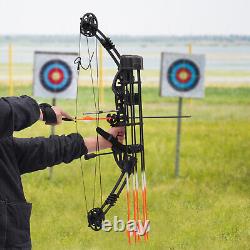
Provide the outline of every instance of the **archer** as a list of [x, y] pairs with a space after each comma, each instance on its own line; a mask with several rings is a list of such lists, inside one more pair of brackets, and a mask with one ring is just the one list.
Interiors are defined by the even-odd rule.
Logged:
[[[74, 120], [71, 116], [58, 107], [52, 107], [47, 104], [38, 105], [36, 101], [30, 97], [26, 96], [19, 97], [8, 97], [0, 98], [0, 194], [0, 249], [31, 249], [30, 224], [30, 218], [32, 205], [26, 201], [22, 185], [21, 174], [29, 173], [44, 169], [62, 163], [68, 163], [90, 152], [95, 151], [98, 143], [100, 149], [110, 148], [113, 145], [102, 137], [92, 137], [83, 139], [81, 135], [77, 133], [73, 133], [68, 135], [44, 137], [28, 138], [17, 138], [13, 137], [13, 132], [29, 127], [39, 120], [43, 120], [48, 125], [59, 125], [63, 118]], [[124, 128], [120, 127], [114, 127], [109, 130], [109, 134], [116, 138], [121, 144], [124, 139]]]

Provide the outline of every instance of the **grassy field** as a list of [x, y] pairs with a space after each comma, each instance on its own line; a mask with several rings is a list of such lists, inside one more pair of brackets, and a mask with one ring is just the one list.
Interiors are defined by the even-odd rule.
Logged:
[[[176, 120], [155, 120], [145, 121], [146, 166], [147, 170], [149, 215], [151, 223], [150, 239], [147, 243], [143, 241], [136, 245], [128, 246], [125, 234], [112, 232], [108, 233], [91, 231], [87, 226], [80, 168], [78, 159], [69, 165], [61, 165], [54, 168], [52, 181], [48, 179], [48, 171], [43, 171], [23, 176], [23, 181], [27, 199], [34, 204], [31, 222], [31, 227], [34, 250], [75, 249], [119, 249], [144, 249], [250, 249], [250, 88], [216, 88], [208, 87], [206, 91], [206, 98], [202, 100], [184, 100], [184, 113], [193, 115], [191, 119], [183, 120], [181, 154], [181, 176], [177, 179], [174, 175]], [[143, 88], [144, 114], [153, 115], [174, 115], [178, 112], [176, 99], [158, 97], [158, 88]], [[103, 190], [105, 194], [109, 192], [119, 172], [115, 167], [112, 157], [104, 157], [102, 161]], [[32, 127], [16, 134], [17, 137], [44, 136], [49, 136], [49, 128], [38, 122]], [[79, 111], [88, 111], [93, 110], [91, 88], [81, 88], [79, 98]], [[93, 197], [92, 189], [93, 177], [93, 163], [84, 163], [84, 175], [87, 188], [88, 204]], [[112, 210], [108, 217], [117, 215], [121, 218], [126, 218], [126, 209], [125, 194], [123, 194], [118, 203]], [[85, 123], [78, 126], [82, 136], [94, 135], [95, 123]], [[67, 134], [76, 130], [72, 123], [66, 123], [56, 129], [58, 134]], [[102, 108], [113, 108], [113, 97], [111, 92], [106, 88], [105, 93], [105, 104]], [[69, 112], [74, 114], [75, 101], [59, 101], [58, 105], [64, 107]], [[26, 87], [20, 87], [14, 91], [18, 94], [30, 94], [30, 89]], [[108, 129], [107, 123], [101, 123], [102, 128]]]

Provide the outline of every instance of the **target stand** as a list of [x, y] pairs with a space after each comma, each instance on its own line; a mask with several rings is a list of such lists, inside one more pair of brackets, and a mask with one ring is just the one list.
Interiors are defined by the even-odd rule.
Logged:
[[[33, 94], [35, 97], [52, 98], [51, 106], [56, 106], [56, 99], [75, 99], [77, 92], [77, 70], [74, 61], [78, 55], [77, 53], [53, 52], [48, 52], [36, 51], [34, 57], [34, 64], [33, 87]], [[55, 135], [55, 126], [51, 126], [51, 135]], [[49, 178], [51, 179], [53, 170], [52, 166], [49, 170]]]
[[[181, 117], [182, 115], [183, 98], [204, 98], [204, 79], [205, 59], [204, 55], [197, 55], [191, 54], [191, 48], [189, 54], [169, 53], [162, 53], [161, 60], [161, 66], [160, 95], [163, 96], [174, 97], [178, 97], [178, 117]], [[181, 118], [178, 118], [177, 126], [176, 145], [175, 173], [175, 177], [179, 177], [179, 167], [181, 132]]]

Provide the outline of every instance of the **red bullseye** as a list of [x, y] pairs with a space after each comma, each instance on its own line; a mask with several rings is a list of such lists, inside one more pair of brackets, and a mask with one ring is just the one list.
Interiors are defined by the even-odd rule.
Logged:
[[56, 69], [53, 69], [49, 72], [48, 77], [50, 82], [54, 84], [60, 84], [64, 78], [64, 75], [62, 70], [58, 68], [54, 68]]
[[177, 80], [181, 83], [186, 83], [190, 80], [191, 76], [191, 72], [188, 70], [184, 68], [180, 68], [176, 73], [176, 76]]

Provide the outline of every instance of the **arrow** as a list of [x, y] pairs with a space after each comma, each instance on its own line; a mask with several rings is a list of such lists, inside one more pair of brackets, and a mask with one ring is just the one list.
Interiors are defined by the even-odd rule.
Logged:
[[76, 122], [77, 120], [82, 121], [88, 121], [103, 120], [108, 120], [112, 118], [100, 117], [98, 118], [89, 116], [85, 116], [83, 117], [71, 119], [63, 117], [65, 118], [62, 118], [63, 121], [74, 121]]
[[[113, 118], [109, 117], [98, 117], [100, 118], [89, 116], [84, 116], [84, 117], [73, 119], [66, 118], [62, 118], [63, 121], [78, 121], [76, 120], [83, 121], [87, 121], [104, 120], [109, 120]], [[186, 115], [182, 116], [144, 116], [143, 119], [165, 119], [182, 118], [190, 118], [193, 116], [189, 115]], [[135, 117], [135, 119], [137, 119], [140, 117]]]
[[102, 111], [104, 110], [98, 110], [100, 111], [92, 112], [84, 112], [83, 115], [100, 114], [114, 112], [118, 112], [118, 110], [106, 110]]

